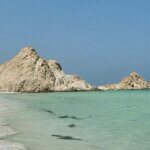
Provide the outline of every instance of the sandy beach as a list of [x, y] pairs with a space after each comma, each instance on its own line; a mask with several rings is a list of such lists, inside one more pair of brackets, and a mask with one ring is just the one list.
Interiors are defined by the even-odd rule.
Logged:
[[4, 139], [7, 137], [12, 136], [16, 134], [17, 134], [17, 132], [13, 130], [2, 116], [6, 113], [10, 111], [7, 107], [7, 105], [5, 101], [1, 96], [0, 99], [0, 150], [25, 150], [25, 148], [22, 144], [16, 143], [12, 143]]

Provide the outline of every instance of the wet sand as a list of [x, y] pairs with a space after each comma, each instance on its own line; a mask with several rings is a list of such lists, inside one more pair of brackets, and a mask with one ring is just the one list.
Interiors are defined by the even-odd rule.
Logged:
[[5, 119], [3, 117], [4, 114], [10, 111], [7, 107], [7, 104], [6, 104], [4, 99], [0, 97], [0, 150], [25, 150], [25, 148], [22, 144], [9, 142], [10, 141], [5, 140], [6, 137], [13, 136], [17, 134], [17, 132], [15, 131], [10, 127], [9, 126]]

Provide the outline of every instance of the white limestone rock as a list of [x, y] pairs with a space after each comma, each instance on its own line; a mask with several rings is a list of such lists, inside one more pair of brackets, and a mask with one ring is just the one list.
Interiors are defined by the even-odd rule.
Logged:
[[129, 76], [124, 78], [120, 83], [107, 85], [101, 86], [98, 87], [99, 90], [127, 90], [142, 89], [149, 89], [150, 87], [150, 83], [147, 81], [146, 81], [140, 76], [135, 72], [132, 72]]
[[66, 75], [62, 69], [61, 65], [57, 62], [54, 60], [49, 60], [48, 63], [49, 66], [53, 71], [55, 78], [54, 92], [55, 91], [86, 91], [94, 89], [94, 87], [87, 83], [83, 80], [81, 80], [79, 76], [75, 75]]
[[70, 75], [65, 75], [60, 64], [53, 60], [45, 61], [47, 60], [42, 59], [32, 47], [26, 47], [21, 50], [19, 54], [17, 54], [14, 58], [9, 61], [5, 63], [0, 65], [0, 91], [3, 92], [40, 92], [61, 91], [72, 91], [80, 90], [82, 91], [87, 90], [91, 90], [94, 88], [89, 84], [88, 84], [84, 81], [82, 81], [79, 77]]

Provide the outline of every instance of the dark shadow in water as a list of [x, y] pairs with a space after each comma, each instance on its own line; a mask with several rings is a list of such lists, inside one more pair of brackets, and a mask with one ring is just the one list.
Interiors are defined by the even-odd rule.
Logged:
[[40, 109], [42, 110], [49, 113], [54, 114], [54, 112], [50, 110], [46, 109]]
[[83, 119], [84, 118], [79, 118], [75, 116], [70, 116], [66, 115], [64, 116], [59, 116], [60, 119], [65, 119], [69, 118], [77, 120]]
[[51, 136], [59, 138], [57, 139], [68, 140], [73, 140], [82, 141], [82, 139], [76, 138], [70, 137], [72, 136], [68, 136], [56, 135], [51, 135]]
[[76, 126], [75, 124], [71, 124], [67, 126], [71, 128], [77, 127]]

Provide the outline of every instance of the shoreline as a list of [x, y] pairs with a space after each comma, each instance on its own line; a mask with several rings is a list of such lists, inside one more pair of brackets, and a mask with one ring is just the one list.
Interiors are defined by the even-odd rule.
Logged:
[[9, 111], [3, 98], [1, 96], [0, 98], [0, 150], [26, 150], [24, 146], [25, 145], [23, 145], [19, 143], [13, 143], [8, 140], [8, 141], [4, 139], [7, 137], [12, 136], [17, 134], [18, 133], [11, 128], [3, 117], [3, 114], [7, 113]]
[[[91, 90], [85, 91], [87, 90], [83, 91], [85, 90], [77, 91], [58, 91], [44, 92], [45, 91], [41, 92], [1, 92], [0, 90], [0, 94], [40, 94], [45, 93], [43, 94], [57, 93], [78, 93], [82, 92], [80, 93], [89, 92], [99, 92], [114, 91], [137, 91], [150, 90], [150, 88], [143, 88], [139, 89], [116, 89], [102, 90], [101, 89]], [[0, 98], [1, 100], [1, 96]]]

